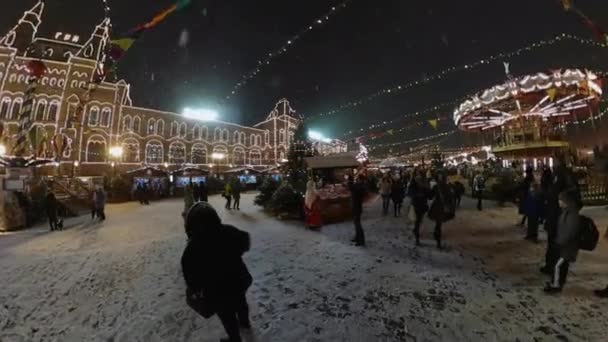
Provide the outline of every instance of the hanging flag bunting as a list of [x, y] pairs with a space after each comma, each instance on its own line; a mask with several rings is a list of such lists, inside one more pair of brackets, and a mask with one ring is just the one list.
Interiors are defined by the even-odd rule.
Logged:
[[394, 129], [391, 129], [387, 131], [388, 136], [389, 135], [393, 135], [394, 131]]
[[29, 134], [32, 124], [32, 111], [35, 94], [39, 81], [46, 71], [46, 66], [42, 61], [36, 60], [32, 60], [27, 65], [26, 69], [29, 75], [28, 80], [28, 85], [24, 97], [24, 101], [19, 116], [19, 131], [12, 152], [13, 155], [23, 157], [27, 153], [28, 149], [32, 150], [31, 141], [28, 147]]
[[428, 120], [428, 122], [432, 128], [436, 130], [437, 128], [438, 123], [438, 119], [430, 119], [432, 120]]
[[557, 94], [557, 89], [553, 88], [547, 90], [547, 95], [548, 95], [551, 102], [553, 102], [554, 101]]
[[574, 0], [561, 0], [561, 4], [565, 11], [576, 14], [588, 28], [592, 31], [599, 41], [603, 44], [608, 44], [608, 34], [606, 30], [602, 26], [598, 24], [594, 21], [581, 10], [574, 6]]

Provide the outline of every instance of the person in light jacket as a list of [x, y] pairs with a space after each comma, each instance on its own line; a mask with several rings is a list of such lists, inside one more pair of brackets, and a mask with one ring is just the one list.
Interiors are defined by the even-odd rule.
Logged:
[[559, 197], [560, 207], [562, 208], [562, 212], [558, 219], [557, 230], [557, 234], [555, 242], [559, 252], [559, 258], [556, 263], [554, 269], [551, 282], [547, 283], [544, 291], [548, 293], [556, 293], [561, 291], [566, 281], [570, 263], [575, 262], [579, 251], [580, 231], [581, 220], [579, 212], [581, 207], [577, 200], [577, 194], [573, 191], [567, 191], [561, 193]]

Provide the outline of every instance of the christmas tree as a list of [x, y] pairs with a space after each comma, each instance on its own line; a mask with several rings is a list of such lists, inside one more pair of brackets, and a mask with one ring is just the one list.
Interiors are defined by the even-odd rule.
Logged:
[[288, 160], [284, 167], [284, 172], [287, 176], [287, 180], [294, 189], [301, 193], [305, 193], [307, 178], [307, 170], [306, 163], [304, 158], [314, 156], [315, 152], [311, 142], [308, 136], [308, 130], [304, 122], [302, 121], [294, 133], [294, 140], [291, 145], [288, 153], [287, 160]]

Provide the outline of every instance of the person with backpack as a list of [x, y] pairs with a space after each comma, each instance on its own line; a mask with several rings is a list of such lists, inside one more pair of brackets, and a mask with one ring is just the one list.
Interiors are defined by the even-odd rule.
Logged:
[[228, 336], [219, 341], [226, 342], [241, 342], [240, 329], [250, 329], [249, 309], [246, 297], [246, 293], [252, 283], [253, 279], [243, 259], [243, 254], [250, 250], [250, 235], [246, 232], [222, 223], [215, 209], [208, 202], [198, 202], [189, 209], [185, 216], [185, 228], [188, 241], [181, 259], [182, 272], [186, 285], [186, 303], [194, 310], [205, 318], [209, 318], [217, 314]]
[[483, 193], [485, 189], [485, 179], [482, 174], [483, 173], [478, 173], [475, 177], [473, 181], [473, 194], [475, 198], [477, 198], [477, 208], [480, 212], [482, 209], [482, 205]]
[[431, 193], [432, 203], [429, 212], [429, 218], [435, 222], [434, 236], [438, 249], [442, 249], [442, 224], [453, 219], [455, 215], [455, 197], [451, 186], [447, 182], [447, 177], [443, 174], [439, 174], [437, 178], [437, 185], [432, 189]]
[[545, 293], [556, 293], [561, 292], [566, 280], [570, 264], [576, 260], [580, 246], [582, 220], [579, 212], [581, 208], [577, 202], [577, 194], [573, 191], [566, 191], [559, 194], [559, 204], [562, 211], [557, 224], [557, 234], [555, 240], [556, 247], [558, 252], [558, 259], [555, 265], [552, 276], [552, 281], [547, 283], [544, 289]]

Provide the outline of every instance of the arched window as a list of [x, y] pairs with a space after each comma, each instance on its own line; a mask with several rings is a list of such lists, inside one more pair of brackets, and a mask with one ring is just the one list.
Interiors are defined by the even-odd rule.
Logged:
[[145, 159], [146, 163], [151, 164], [159, 164], [163, 162], [163, 155], [164, 151], [162, 143], [153, 139], [146, 144]]
[[254, 146], [255, 144], [255, 137], [252, 133], [252, 135], [250, 135], [250, 139], [249, 139], [250, 141], [249, 142], [250, 146]]
[[262, 138], [261, 140], [261, 135], [256, 135], [256, 146], [260, 146], [262, 145], [261, 142]]
[[91, 126], [95, 126], [98, 124], [99, 120], [99, 108], [95, 106], [92, 106], [89, 112], [88, 125]]
[[128, 115], [123, 118], [123, 131], [126, 132], [127, 132], [131, 131], [132, 123], [132, 119], [130, 115]]
[[270, 141], [269, 132], [267, 129], [264, 133], [264, 137], [265, 143], [266, 145], [270, 144]]
[[207, 164], [207, 149], [204, 144], [197, 143], [192, 146], [191, 155], [191, 163], [194, 164]]
[[283, 151], [281, 151], [279, 155], [280, 162], [281, 160], [282, 162], [285, 158], [285, 155]]
[[50, 103], [47, 120], [50, 121], [56, 121], [59, 108], [59, 103], [56, 101], [51, 101]]
[[39, 100], [36, 107], [35, 116], [35, 121], [43, 121], [45, 117], [47, 105], [47, 102], [44, 100]]
[[218, 163], [216, 164], [223, 165], [228, 164], [228, 150], [223, 146], [215, 146], [213, 150], [213, 154], [220, 154], [224, 155], [224, 158], [220, 159], [217, 159], [213, 160], [213, 163]]
[[214, 141], [220, 141], [221, 137], [221, 129], [219, 128], [215, 128], [214, 133]]
[[240, 136], [240, 135], [238, 131], [235, 131], [233, 134], [233, 144], [237, 144], [241, 142], [239, 140]]
[[208, 128], [206, 126], [202, 126], [201, 131], [201, 139], [207, 140], [208, 138]]
[[183, 138], [186, 138], [187, 134], [187, 127], [186, 123], [181, 123], [181, 124], [179, 128], [179, 136]]
[[139, 116], [135, 116], [133, 119], [133, 131], [139, 133], [141, 128], [141, 120]]
[[227, 129], [224, 129], [222, 132], [222, 141], [228, 143], [229, 141], [229, 133]]
[[20, 98], [16, 98], [13, 103], [12, 106], [11, 114], [8, 119], [18, 119], [21, 111], [22, 103], [23, 100]]
[[106, 155], [107, 147], [105, 139], [101, 136], [97, 135], [93, 135], [88, 139], [86, 149], [86, 162], [106, 162]]
[[251, 166], [252, 165], [261, 165], [261, 155], [260, 151], [256, 150], [252, 150], [254, 151], [250, 151], [249, 156]]
[[243, 132], [241, 132], [239, 136], [239, 143], [242, 144], [246, 144], [246, 134]]
[[294, 132], [289, 132], [289, 136], [288, 134], [289, 137], [288, 144], [290, 144], [294, 143]]
[[244, 149], [240, 147], [236, 147], [233, 151], [233, 164], [240, 165], [245, 165], [246, 163], [246, 154]]
[[128, 163], [136, 163], [140, 162], [140, 156], [139, 150], [140, 146], [139, 142], [135, 139], [129, 138], [122, 143], [123, 153], [122, 161]]
[[149, 135], [155, 134], [155, 122], [154, 118], [150, 118], [148, 121], [146, 133]]
[[5, 97], [4, 99], [3, 97], [0, 107], [0, 118], [3, 119], [8, 119], [10, 115], [11, 100], [7, 97]]
[[279, 143], [283, 144], [285, 141], [285, 131], [284, 129], [280, 129], [279, 138]]
[[179, 134], [178, 129], [178, 123], [174, 121], [171, 124], [170, 136], [173, 137], [178, 135]]
[[180, 142], [172, 142], [169, 148], [169, 153], [168, 157], [169, 163], [176, 164], [184, 164], [186, 161], [186, 148], [184, 144]]
[[164, 135], [164, 121], [161, 119], [159, 119], [156, 123], [156, 134], [161, 136]]
[[200, 139], [200, 127], [197, 125], [196, 124], [193, 128], [192, 137], [193, 141], [195, 139]]
[[[110, 125], [112, 113], [112, 111], [111, 109], [106, 107], [106, 108], [103, 109], [101, 114], [100, 125], [104, 127], [109, 127]], [[139, 123], [138, 126], [139, 128]]]

